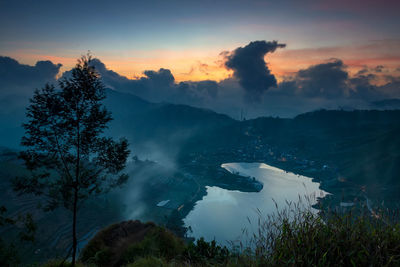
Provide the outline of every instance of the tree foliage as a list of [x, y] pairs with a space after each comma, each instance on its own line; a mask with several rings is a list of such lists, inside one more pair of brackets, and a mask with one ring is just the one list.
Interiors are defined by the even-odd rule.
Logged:
[[102, 103], [105, 98], [105, 90], [99, 75], [91, 64], [91, 55], [80, 57], [76, 66], [68, 76], [59, 81], [59, 88], [48, 84], [40, 90], [36, 90], [27, 109], [28, 122], [24, 124], [25, 134], [22, 140], [22, 144], [26, 149], [20, 155], [30, 173], [30, 176], [18, 177], [14, 180], [14, 189], [22, 193], [29, 193], [44, 196], [47, 201], [45, 207], [48, 211], [61, 206], [72, 211], [74, 216], [73, 223], [73, 259], [75, 258], [76, 242], [76, 213], [80, 203], [92, 195], [106, 192], [113, 187], [121, 185], [127, 180], [128, 176], [120, 172], [125, 168], [127, 158], [129, 154], [128, 143], [126, 139], [116, 141], [109, 137], [104, 137], [104, 130], [112, 119], [111, 114]]
[[[0, 206], [0, 228], [14, 226], [19, 223], [19, 230], [18, 237], [19, 241], [24, 242], [34, 242], [34, 238], [36, 231], [36, 224], [34, 224], [31, 214], [19, 215], [15, 218], [7, 217], [7, 208], [4, 206]], [[20, 257], [15, 242], [18, 240], [14, 240], [11, 242], [6, 242], [0, 235], [0, 266], [18, 266], [20, 263]]]

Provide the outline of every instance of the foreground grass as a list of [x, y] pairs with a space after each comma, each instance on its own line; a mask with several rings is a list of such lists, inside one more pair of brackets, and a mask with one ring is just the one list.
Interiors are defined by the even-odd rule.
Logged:
[[380, 218], [375, 218], [365, 215], [355, 215], [351, 213], [344, 214], [330, 213], [324, 220], [310, 211], [294, 215], [295, 219], [282, 216], [268, 222], [261, 226], [260, 234], [254, 237], [255, 250], [250, 250], [246, 253], [240, 253], [236, 259], [240, 260], [245, 258], [250, 266], [400, 266], [400, 223], [389, 222]]
[[[167, 230], [163, 228], [156, 226], [147, 233], [143, 240], [129, 244], [119, 251], [111, 254], [109, 249], [104, 246], [100, 249], [86, 248], [92, 251], [90, 255], [86, 254], [81, 260], [80, 266], [111, 266], [107, 260], [117, 257], [116, 266], [128, 266], [132, 267], [145, 266], [400, 266], [400, 223], [392, 217], [364, 214], [360, 213], [356, 214], [350, 213], [342, 214], [330, 212], [322, 217], [310, 209], [303, 210], [296, 206], [292, 208], [288, 208], [258, 222], [258, 232], [252, 235], [250, 243], [246, 246], [242, 244], [233, 244], [234, 248], [230, 250], [219, 246], [214, 242], [206, 242], [201, 238], [194, 243], [186, 244]], [[46, 267], [59, 266], [56, 264], [47, 264]]]

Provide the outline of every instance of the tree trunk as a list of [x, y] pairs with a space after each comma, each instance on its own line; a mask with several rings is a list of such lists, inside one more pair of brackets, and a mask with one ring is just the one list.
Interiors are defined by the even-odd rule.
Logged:
[[72, 247], [73, 245], [72, 258], [72, 266], [75, 266], [76, 259], [77, 241], [76, 229], [77, 215], [77, 205], [78, 195], [78, 191], [76, 188], [74, 191], [74, 195], [73, 212], [73, 225], [72, 229], [73, 233], [73, 242]]
[[[73, 217], [73, 248], [72, 267], [76, 266], [75, 265], [76, 258], [77, 242], [76, 230], [77, 212], [78, 193], [79, 185], [80, 165], [80, 118], [78, 114], [76, 129], [77, 127], [77, 151], [76, 164], [75, 185], [74, 196]], [[79, 110], [78, 107], [77, 110]]]

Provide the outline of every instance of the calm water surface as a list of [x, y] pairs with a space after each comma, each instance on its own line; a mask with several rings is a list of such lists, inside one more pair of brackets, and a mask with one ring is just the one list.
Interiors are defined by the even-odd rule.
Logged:
[[257, 223], [259, 216], [256, 209], [258, 209], [264, 217], [276, 211], [275, 201], [280, 208], [285, 206], [287, 201], [298, 201], [299, 197], [309, 196], [313, 195], [311, 204], [316, 204], [316, 197], [322, 197], [327, 194], [319, 188], [319, 183], [313, 182], [311, 178], [286, 172], [282, 170], [263, 163], [228, 163], [221, 166], [230, 172], [246, 176], [254, 177], [263, 184], [263, 188], [260, 192], [252, 193], [226, 190], [215, 186], [211, 187], [207, 187], [207, 194], [203, 199], [198, 201], [193, 209], [184, 220], [185, 226], [190, 226], [192, 230], [191, 236], [197, 238], [204, 237], [208, 242], [214, 239], [219, 243], [225, 245], [229, 245], [228, 241], [239, 240], [245, 241], [246, 237], [242, 236], [242, 231], [245, 227], [249, 233], [257, 230]]

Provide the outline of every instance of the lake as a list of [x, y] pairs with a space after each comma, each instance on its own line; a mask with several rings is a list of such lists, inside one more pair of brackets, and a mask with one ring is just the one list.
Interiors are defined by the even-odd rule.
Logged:
[[319, 188], [320, 184], [312, 181], [312, 178], [291, 173], [271, 166], [263, 163], [227, 163], [220, 166], [230, 172], [246, 177], [254, 177], [263, 184], [263, 189], [259, 192], [250, 193], [246, 192], [226, 190], [215, 186], [207, 186], [207, 195], [201, 200], [197, 201], [192, 211], [183, 219], [186, 227], [190, 226], [192, 231], [187, 235], [197, 238], [204, 237], [206, 241], [216, 240], [220, 244], [225, 245], [229, 245], [229, 241], [237, 240], [239, 239], [245, 242], [246, 238], [241, 234], [245, 227], [249, 233], [257, 230], [257, 222], [260, 217], [257, 208], [264, 217], [277, 211], [275, 203], [281, 208], [287, 206], [286, 201], [298, 202], [300, 196], [311, 196], [311, 205], [317, 202], [317, 197], [324, 197], [327, 193], [323, 191]]

